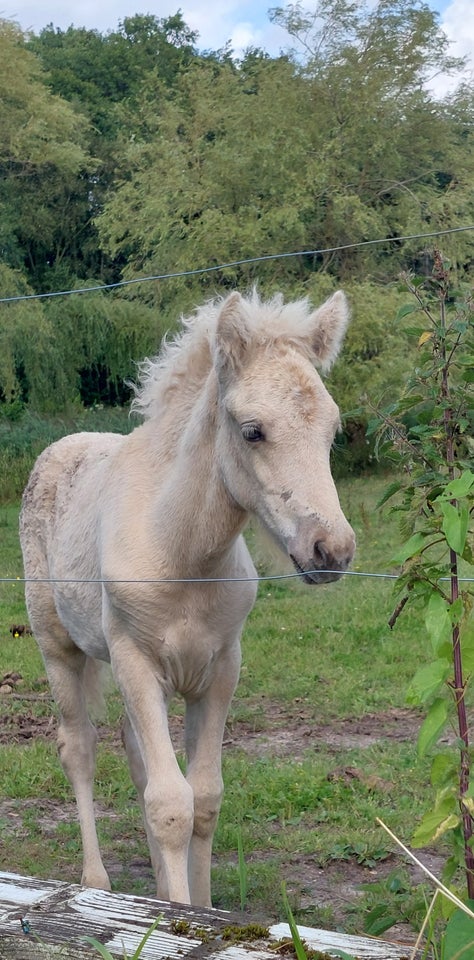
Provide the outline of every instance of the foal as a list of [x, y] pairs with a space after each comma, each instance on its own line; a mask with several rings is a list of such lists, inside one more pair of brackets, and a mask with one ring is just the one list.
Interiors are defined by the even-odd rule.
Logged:
[[[159, 898], [209, 906], [211, 845], [222, 797], [221, 747], [226, 715], [239, 677], [241, 629], [256, 597], [256, 572], [241, 533], [250, 515], [255, 515], [289, 557], [306, 584], [336, 580], [351, 562], [355, 545], [353, 532], [342, 512], [330, 470], [329, 453], [339, 422], [338, 409], [314, 367], [328, 371], [339, 350], [349, 316], [344, 294], [338, 292], [315, 311], [306, 300], [285, 304], [280, 296], [262, 303], [256, 293], [245, 299], [237, 293], [205, 305], [183, 324], [183, 333], [143, 366], [134, 404], [145, 420], [129, 435], [79, 433], [56, 442], [39, 456], [24, 494], [21, 523], [28, 612], [60, 714], [58, 738], [61, 763], [75, 793], [83, 845], [83, 885], [111, 888], [98, 847], [93, 805], [96, 732], [89, 718], [88, 705], [98, 699], [101, 663], [109, 661], [126, 710], [124, 737], [130, 768], [142, 808]], [[181, 773], [170, 740], [167, 717], [169, 701], [177, 693], [185, 699], [186, 776]]]

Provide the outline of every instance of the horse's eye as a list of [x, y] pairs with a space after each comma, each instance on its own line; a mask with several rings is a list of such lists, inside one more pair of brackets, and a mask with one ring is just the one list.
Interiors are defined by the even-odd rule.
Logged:
[[245, 440], [250, 443], [262, 442], [265, 438], [264, 434], [260, 425], [255, 423], [245, 423], [241, 425], [242, 436]]

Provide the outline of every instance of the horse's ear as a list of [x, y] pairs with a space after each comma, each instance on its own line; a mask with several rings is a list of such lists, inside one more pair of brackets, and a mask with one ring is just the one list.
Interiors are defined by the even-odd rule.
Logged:
[[325, 373], [329, 370], [338, 355], [350, 317], [349, 305], [345, 295], [342, 291], [337, 291], [314, 312], [311, 318], [313, 323], [312, 332], [312, 346], [317, 359], [317, 364]]
[[214, 361], [219, 380], [224, 383], [230, 376], [242, 366], [248, 351], [250, 336], [242, 306], [243, 302], [239, 292], [233, 292], [225, 301], [217, 320], [214, 343]]

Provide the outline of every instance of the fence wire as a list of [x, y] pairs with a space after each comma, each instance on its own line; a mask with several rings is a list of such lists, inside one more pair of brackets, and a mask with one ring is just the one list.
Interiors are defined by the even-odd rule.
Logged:
[[[308, 570], [303, 573], [287, 573], [271, 575], [258, 575], [254, 577], [226, 577], [204, 578], [151, 578], [147, 579], [73, 578], [39, 578], [11, 577], [0, 577], [0, 584], [8, 583], [81, 584], [134, 584], [138, 585], [149, 584], [197, 584], [262, 582], [288, 580], [303, 580], [303, 576], [320, 575], [337, 573], [339, 577], [353, 577], [395, 580], [399, 579], [399, 574], [393, 573], [348, 570], [344, 571], [324, 570]], [[458, 582], [474, 583], [474, 577], [457, 576]], [[437, 582], [450, 582], [451, 577], [440, 577]]]
[[220, 271], [228, 268], [268, 261], [285, 259], [304, 256], [315, 256], [386, 243], [391, 244], [420, 239], [427, 239], [474, 230], [474, 224], [398, 237], [388, 237], [348, 243], [337, 246], [318, 249], [263, 255], [205, 267], [129, 279], [107, 284], [100, 284], [74, 289], [41, 293], [18, 295], [0, 298], [0, 303], [9, 303], [96, 292], [120, 288], [133, 284], [194, 276]]

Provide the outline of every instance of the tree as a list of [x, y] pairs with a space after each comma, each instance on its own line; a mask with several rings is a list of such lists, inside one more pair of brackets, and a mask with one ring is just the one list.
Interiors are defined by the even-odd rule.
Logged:
[[49, 90], [39, 61], [25, 46], [22, 32], [8, 21], [0, 21], [0, 125], [2, 132], [0, 147], [0, 224], [0, 257], [7, 265], [25, 270], [33, 281], [43, 274], [52, 262], [73, 254], [81, 226], [74, 200], [79, 184], [91, 166], [91, 160], [81, 143], [87, 136], [87, 121], [64, 100]]
[[[313, 183], [314, 213], [312, 224], [315, 236], [331, 247], [357, 240], [387, 236], [391, 238], [458, 225], [460, 217], [472, 223], [472, 191], [468, 197], [464, 181], [472, 181], [474, 155], [466, 124], [462, 150], [452, 128], [456, 126], [457, 98], [451, 103], [438, 102], [430, 90], [430, 80], [436, 72], [455, 73], [464, 63], [449, 56], [447, 39], [438, 26], [438, 15], [419, 0], [381, 0], [372, 7], [347, 0], [320, 0], [312, 14], [305, 12], [300, 3], [273, 9], [270, 17], [289, 32], [304, 53], [299, 66], [307, 81], [308, 95], [316, 106], [313, 155], [307, 168], [308, 186]], [[343, 276], [357, 269], [378, 271], [387, 260], [387, 248], [356, 254], [351, 250], [329, 256], [325, 264]], [[413, 257], [423, 253], [420, 243], [404, 247], [397, 259], [399, 267], [409, 266]], [[398, 250], [390, 246], [390, 264]], [[446, 245], [449, 256], [455, 251]]]
[[172, 86], [178, 74], [195, 55], [196, 34], [187, 27], [180, 12], [172, 16], [161, 19], [149, 14], [123, 18], [116, 30], [103, 34], [96, 30], [70, 26], [67, 30], [62, 30], [50, 24], [30, 39], [28, 45], [40, 58], [48, 74], [52, 90], [80, 107], [88, 116], [92, 123], [94, 149], [101, 155], [101, 140], [114, 140], [119, 132], [122, 114], [115, 109], [117, 104], [128, 103], [131, 107], [139, 100], [141, 88], [148, 74], [153, 73], [167, 86]]
[[[48, 320], [40, 303], [20, 301], [0, 305], [0, 412], [8, 417], [17, 417], [26, 401], [37, 407], [48, 407], [53, 401], [56, 386], [54, 357], [56, 352], [52, 327]], [[3, 296], [27, 296], [31, 291], [21, 273], [0, 262], [0, 289]]]
[[[126, 275], [186, 270], [264, 254], [298, 250], [304, 242], [306, 200], [300, 172], [311, 146], [306, 133], [307, 108], [303, 81], [296, 80], [294, 66], [285, 58], [274, 60], [253, 56], [238, 69], [227, 61], [196, 60], [179, 78], [172, 96], [161, 104], [160, 114], [156, 115], [154, 85], [145, 90], [134, 137], [128, 141], [123, 168], [128, 172], [110, 195], [98, 224], [102, 243], [112, 256], [120, 256], [127, 261]], [[223, 284], [248, 283], [256, 275], [254, 266], [199, 277], [199, 288], [214, 290], [216, 279]], [[276, 285], [283, 276], [303, 274], [305, 265], [296, 261], [281, 270], [278, 262], [258, 267], [258, 276], [271, 278]], [[157, 291], [161, 303], [186, 288], [190, 290], [188, 301], [195, 299], [196, 286], [192, 281]]]

